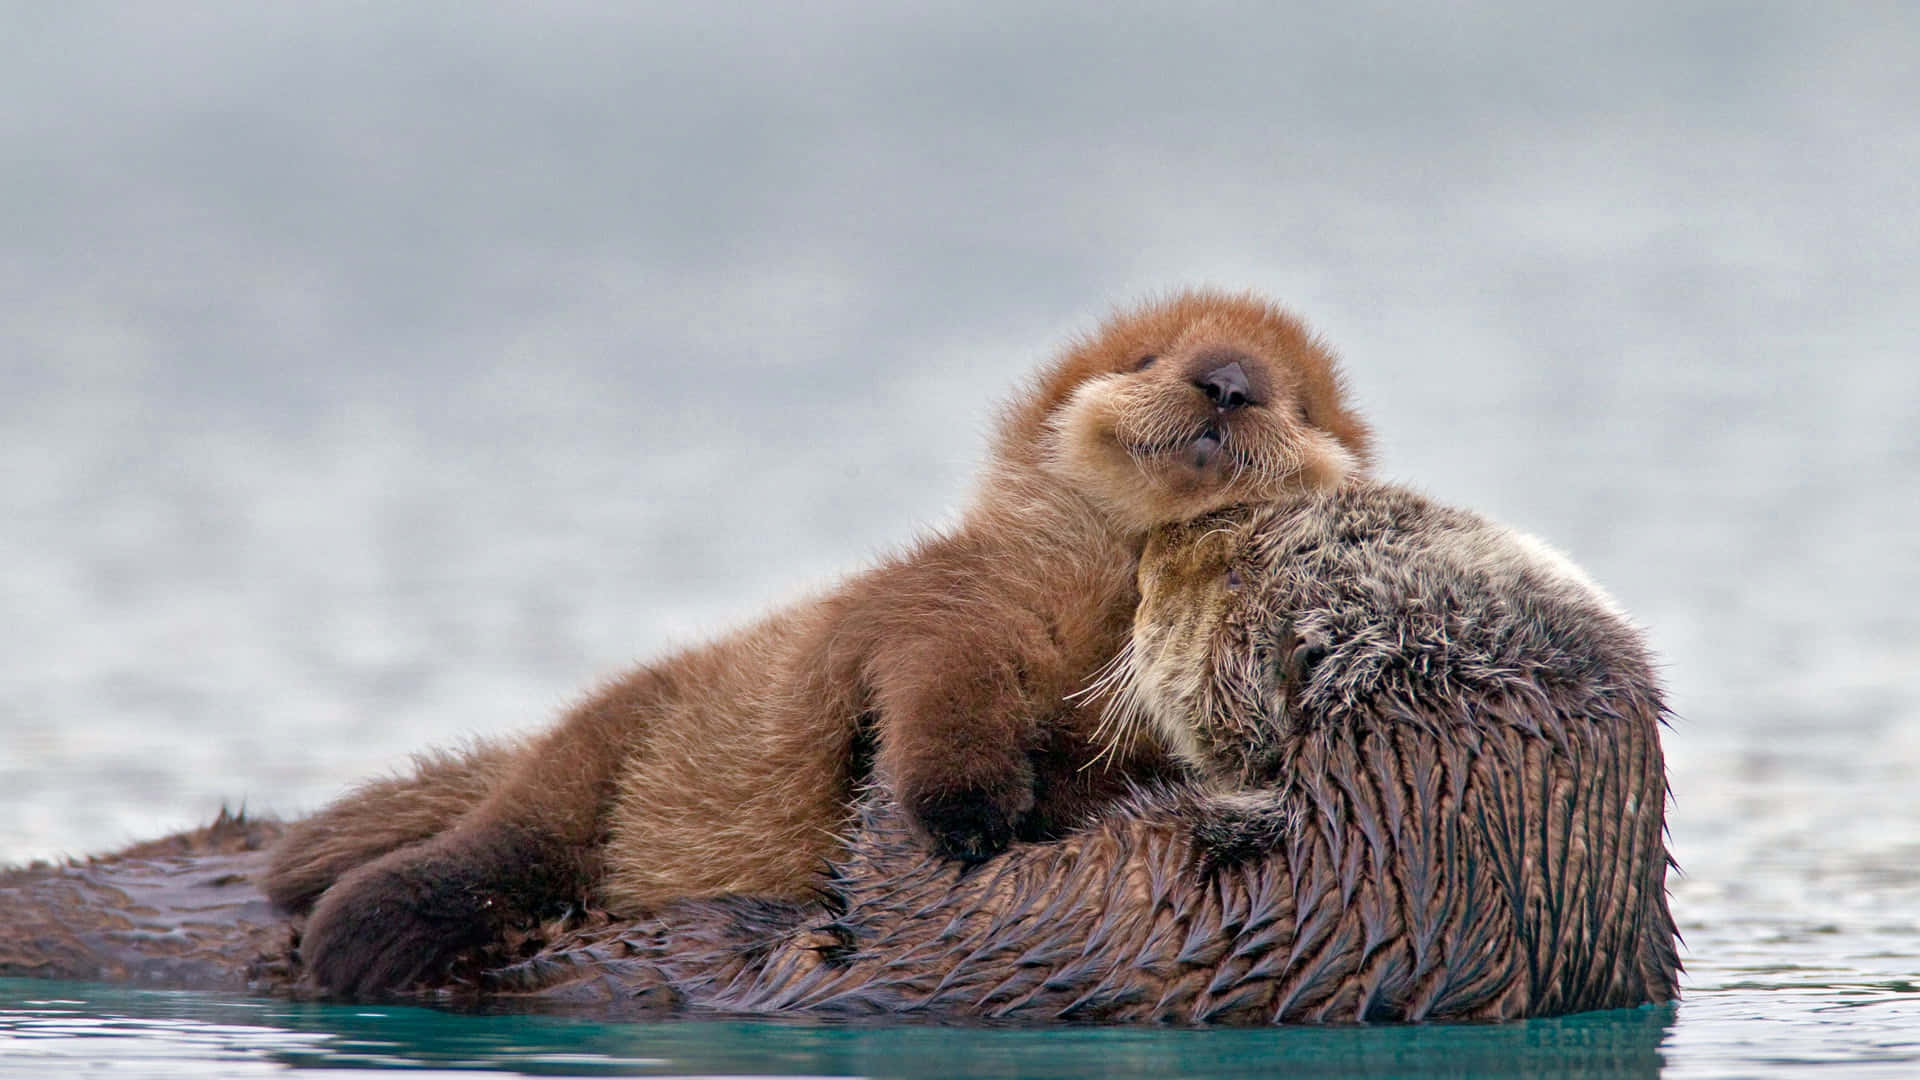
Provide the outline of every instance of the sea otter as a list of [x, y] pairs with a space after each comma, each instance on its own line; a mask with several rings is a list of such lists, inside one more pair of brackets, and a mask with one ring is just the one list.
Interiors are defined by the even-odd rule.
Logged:
[[375, 782], [294, 827], [276, 852], [265, 888], [288, 911], [311, 910], [301, 947], [314, 986], [340, 996], [382, 993], [432, 975], [452, 956], [557, 909], [589, 904], [632, 915], [676, 898], [744, 893], [783, 899], [810, 895], [849, 820], [864, 761], [901, 804], [910, 833], [942, 856], [973, 863], [1022, 838], [1054, 837], [1123, 792], [1127, 783], [1165, 774], [1168, 764], [1150, 739], [1109, 745], [1107, 768], [1088, 768], [1099, 702], [1068, 699], [1125, 641], [1136, 597], [1134, 572], [1146, 529], [1220, 508], [1329, 487], [1367, 467], [1370, 432], [1346, 403], [1333, 354], [1281, 309], [1253, 296], [1188, 291], [1115, 316], [1048, 366], [1004, 410], [977, 493], [959, 524], [825, 593], [712, 643], [639, 667], [581, 703], [544, 736], [426, 759], [413, 776]]
[[[845, 856], [812, 902], [736, 897], [677, 902], [639, 921], [589, 913], [465, 955], [452, 983], [435, 981], [425, 1000], [615, 1017], [702, 1010], [1199, 1023], [1516, 1018], [1669, 1001], [1676, 993], [1675, 931], [1666, 903], [1660, 692], [1639, 635], [1576, 570], [1518, 534], [1395, 488], [1370, 484], [1158, 532], [1147, 548], [1131, 661], [1116, 668], [1132, 723], [1157, 726], [1183, 747], [1196, 775], [1140, 790], [1100, 820], [1055, 842], [1021, 842], [970, 870], [929, 854], [883, 788], [864, 804]], [[80, 864], [0, 872], [0, 975], [128, 980], [147, 985], [297, 993], [301, 959], [253, 883], [272, 825], [226, 818], [209, 829]]]
[[655, 926], [589, 932], [492, 977], [495, 992], [590, 992], [609, 970], [630, 972], [633, 986], [716, 1010], [1017, 1019], [1237, 1023], [1519, 1018], [1668, 1001], [1677, 994], [1676, 931], [1666, 902], [1661, 694], [1642, 636], [1580, 570], [1530, 537], [1399, 488], [1358, 482], [1280, 506], [1219, 514], [1155, 532], [1141, 561], [1141, 599], [1127, 656], [1114, 669], [1117, 739], [1146, 724], [1178, 748], [1196, 779], [1138, 794], [1125, 809], [1054, 843], [1022, 844], [967, 874], [918, 850], [887, 803], [875, 803], [816, 915], [743, 899], [675, 904]]

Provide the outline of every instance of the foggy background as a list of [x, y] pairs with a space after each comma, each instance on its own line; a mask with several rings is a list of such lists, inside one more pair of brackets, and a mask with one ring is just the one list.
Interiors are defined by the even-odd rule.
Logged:
[[1920, 868], [1920, 612], [1920, 256], [1920, 7], [1895, 4], [1345, 5], [1327, 12], [1264, 4], [1031, 8], [1024, 4], [746, 6], [94, 4], [0, 3], [0, 862], [99, 850], [205, 820], [223, 803], [297, 814], [429, 744], [543, 725], [602, 676], [819, 586], [956, 513], [998, 401], [1068, 336], [1145, 293], [1194, 283], [1257, 289], [1289, 304], [1340, 351], [1388, 475], [1540, 533], [1585, 565], [1649, 630], [1671, 686], [1676, 900], [1696, 977], [1766, 934], [1825, 933], [1818, 950], [1913, 957]]

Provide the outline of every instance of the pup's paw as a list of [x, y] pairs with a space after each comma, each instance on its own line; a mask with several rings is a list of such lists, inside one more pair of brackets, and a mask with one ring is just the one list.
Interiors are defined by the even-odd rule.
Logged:
[[465, 877], [415, 849], [403, 849], [347, 874], [321, 897], [303, 931], [299, 946], [309, 986], [326, 996], [351, 999], [379, 997], [442, 976], [457, 954], [491, 941], [499, 932], [499, 917], [485, 891], [468, 889]]
[[936, 786], [901, 785], [900, 798], [916, 830], [938, 854], [970, 863], [980, 862], [1004, 850], [1014, 838], [1016, 826], [1035, 804], [1034, 777], [1031, 766], [1024, 758], [1002, 764], [996, 775], [974, 779], [950, 778]]

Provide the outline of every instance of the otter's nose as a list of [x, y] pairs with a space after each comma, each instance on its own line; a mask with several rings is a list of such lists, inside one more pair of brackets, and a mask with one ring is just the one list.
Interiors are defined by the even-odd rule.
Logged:
[[1249, 381], [1245, 372], [1238, 362], [1231, 362], [1209, 372], [1195, 380], [1194, 385], [1203, 391], [1214, 406], [1221, 411], [1229, 411], [1243, 407], [1250, 402]]

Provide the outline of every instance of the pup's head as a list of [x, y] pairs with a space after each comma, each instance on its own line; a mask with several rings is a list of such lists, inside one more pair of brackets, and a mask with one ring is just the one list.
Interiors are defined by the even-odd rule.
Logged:
[[1345, 476], [1364, 471], [1370, 460], [1370, 430], [1348, 407], [1333, 354], [1287, 313], [1251, 296], [1192, 290], [1111, 317], [1094, 335], [1073, 345], [1038, 381], [1023, 410], [1008, 418], [1008, 440], [1038, 442], [1040, 466], [1086, 495], [1122, 528], [1141, 530], [1230, 506], [1270, 501], [1290, 493], [1331, 487]]

